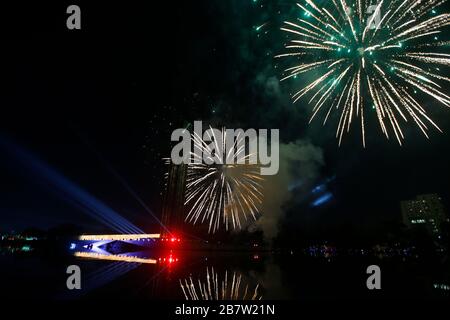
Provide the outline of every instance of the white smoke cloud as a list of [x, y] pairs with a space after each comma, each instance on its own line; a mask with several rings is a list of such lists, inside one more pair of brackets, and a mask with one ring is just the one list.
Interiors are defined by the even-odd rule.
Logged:
[[319, 176], [320, 169], [324, 163], [324, 159], [322, 149], [313, 145], [309, 142], [300, 140], [286, 144], [280, 144], [280, 162], [278, 175], [270, 176], [265, 176], [264, 188], [263, 192], [264, 194], [263, 203], [261, 209], [262, 216], [256, 222], [256, 228], [262, 230], [266, 239], [270, 240], [277, 236], [279, 229], [279, 224], [285, 213], [285, 206], [292, 197], [289, 186], [300, 181], [303, 186], [312, 185]]

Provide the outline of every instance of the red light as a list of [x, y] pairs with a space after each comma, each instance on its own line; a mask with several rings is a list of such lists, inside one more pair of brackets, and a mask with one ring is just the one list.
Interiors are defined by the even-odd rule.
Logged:
[[169, 242], [173, 244], [178, 243], [176, 242], [181, 242], [181, 239], [179, 238], [175, 235], [171, 235], [170, 237], [164, 237], [160, 238], [161, 243], [162, 242], [166, 242], [165, 243]]
[[160, 256], [159, 260], [158, 258], [159, 262], [163, 263], [172, 264], [179, 261], [179, 258], [174, 257], [171, 253], [169, 256], [162, 258]]

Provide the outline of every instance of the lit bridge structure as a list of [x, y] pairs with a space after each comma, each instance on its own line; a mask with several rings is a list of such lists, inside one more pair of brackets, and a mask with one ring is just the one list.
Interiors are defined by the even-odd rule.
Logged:
[[154, 255], [156, 250], [160, 243], [174, 244], [180, 242], [180, 239], [173, 236], [169, 238], [161, 237], [161, 234], [157, 233], [153, 234], [115, 234], [93, 235], [79, 235], [76, 240], [70, 243], [70, 249], [75, 257], [82, 258], [111, 261], [117, 261], [133, 263], [154, 264], [161, 262], [166, 262], [171, 263], [179, 260], [175, 258], [171, 255], [173, 254], [155, 259]]
[[78, 237], [78, 240], [83, 241], [142, 241], [152, 239], [152, 240], [157, 239], [159, 239], [161, 235], [158, 233], [154, 233], [156, 234], [121, 234], [99, 235], [82, 235]]

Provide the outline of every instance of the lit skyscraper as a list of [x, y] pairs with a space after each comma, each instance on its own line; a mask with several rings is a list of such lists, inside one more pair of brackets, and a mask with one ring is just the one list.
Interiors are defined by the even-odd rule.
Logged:
[[401, 204], [402, 216], [404, 224], [409, 227], [413, 227], [419, 225], [424, 225], [432, 235], [439, 237], [441, 230], [441, 224], [445, 221], [446, 217], [441, 198], [436, 194], [417, 195], [416, 199], [412, 200], [402, 201]]

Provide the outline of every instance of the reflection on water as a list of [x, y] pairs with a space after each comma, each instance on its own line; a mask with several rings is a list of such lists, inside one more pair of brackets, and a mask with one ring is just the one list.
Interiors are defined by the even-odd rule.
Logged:
[[133, 263], [156, 264], [158, 260], [154, 259], [139, 257], [138, 255], [122, 255], [106, 254], [90, 252], [75, 252], [73, 256], [81, 258], [95, 259], [111, 261], [120, 261], [132, 263]]
[[214, 271], [214, 267], [211, 267], [211, 272], [209, 266], [206, 269], [206, 280], [200, 280], [196, 281], [197, 287], [194, 282], [191, 276], [189, 279], [179, 280], [181, 288], [186, 299], [187, 300], [261, 300], [262, 296], [258, 292], [259, 284], [257, 284], [252, 294], [249, 290], [249, 283], [247, 283], [246, 279], [241, 273], [233, 272], [228, 279], [228, 270], [225, 271], [225, 275], [223, 280], [219, 278], [218, 273]]
[[[282, 252], [262, 251], [209, 251], [149, 249], [137, 252], [111, 253], [103, 249], [115, 251], [115, 247], [104, 247], [101, 252], [88, 248], [69, 250], [69, 244], [61, 251], [33, 242], [24, 250], [21, 244], [0, 247], [0, 280], [2, 284], [1, 297], [17, 298], [28, 297], [34, 298], [69, 299], [125, 298], [130, 299], [239, 299], [304, 299], [349, 298], [445, 298], [449, 296], [448, 262], [423, 260], [409, 254], [389, 254], [381, 259], [379, 254], [345, 255], [338, 250], [318, 250], [314, 248]], [[382, 290], [378, 292], [366, 290], [366, 267], [372, 264], [378, 264], [382, 271]], [[76, 264], [82, 270], [82, 290], [66, 290], [67, 266]]]

